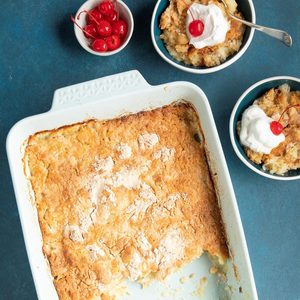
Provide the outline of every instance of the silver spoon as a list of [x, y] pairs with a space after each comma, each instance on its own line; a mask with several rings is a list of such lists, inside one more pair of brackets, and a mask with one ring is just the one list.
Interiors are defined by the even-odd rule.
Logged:
[[291, 47], [292, 45], [292, 38], [287, 32], [280, 30], [267, 27], [258, 25], [244, 20], [239, 18], [235, 16], [229, 12], [229, 9], [225, 1], [226, 0], [220, 0], [224, 5], [227, 13], [231, 18], [246, 25], [250, 27], [252, 27], [270, 36], [279, 40], [285, 44], [286, 46]]

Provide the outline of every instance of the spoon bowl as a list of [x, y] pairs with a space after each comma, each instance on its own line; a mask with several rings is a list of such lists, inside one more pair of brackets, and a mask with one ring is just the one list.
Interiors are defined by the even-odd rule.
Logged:
[[255, 24], [255, 23], [250, 22], [239, 18], [234, 15], [230, 12], [227, 4], [225, 0], [218, 0], [222, 2], [225, 8], [227, 15], [231, 17], [231, 18], [248, 26], [264, 33], [270, 36], [279, 40], [287, 46], [290, 47], [292, 46], [292, 37], [287, 32], [280, 30]]

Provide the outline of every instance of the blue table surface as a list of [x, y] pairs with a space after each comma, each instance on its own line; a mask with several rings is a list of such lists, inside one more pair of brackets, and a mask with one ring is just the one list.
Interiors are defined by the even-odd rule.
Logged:
[[12, 125], [22, 118], [49, 110], [54, 90], [61, 87], [133, 69], [139, 70], [152, 85], [178, 80], [190, 81], [200, 86], [208, 96], [214, 115], [234, 186], [247, 241], [257, 287], [259, 298], [265, 300], [293, 300], [300, 299], [300, 196], [299, 181], [289, 182], [272, 181], [256, 174], [243, 165], [235, 155], [230, 142], [228, 128], [230, 113], [235, 103], [244, 90], [257, 81], [271, 76], [282, 75], [300, 76], [300, 0], [254, 0], [257, 16], [257, 22], [265, 25], [282, 28], [290, 32], [294, 38], [294, 46], [289, 48], [257, 31], [248, 50], [238, 62], [224, 70], [210, 75], [195, 75], [179, 71], [163, 61], [154, 50], [150, 36], [150, 21], [155, 2], [151, 0], [138, 1], [130, 0], [125, 1], [132, 10], [136, 27], [131, 41], [124, 51], [112, 57], [102, 58], [94, 56], [84, 51], [76, 41], [69, 18], [70, 13], [75, 13], [83, 0], [52, 0], [48, 1], [28, 0], [2, 0], [0, 36], [0, 193], [0, 299], [36, 299], [36, 294], [28, 262], [6, 156], [5, 143], [7, 134]]

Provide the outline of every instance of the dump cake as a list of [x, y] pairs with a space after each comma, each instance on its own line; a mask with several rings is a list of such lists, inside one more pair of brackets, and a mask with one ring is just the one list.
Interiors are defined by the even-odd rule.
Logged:
[[273, 173], [282, 175], [291, 170], [300, 169], [300, 91], [291, 91], [289, 85], [285, 84], [282, 86], [268, 90], [265, 94], [256, 100], [253, 105], [246, 109], [241, 120], [238, 124], [238, 131], [241, 143], [245, 147], [245, 152], [251, 161], [257, 164], [262, 164], [263, 168]]
[[53, 130], [36, 133], [30, 137], [25, 151], [24, 162], [27, 166], [27, 175], [30, 180], [34, 194], [43, 240], [43, 251], [49, 262], [54, 283], [60, 299], [115, 299], [118, 285], [127, 279], [132, 281], [141, 280], [147, 277], [162, 280], [179, 268], [200, 256], [205, 251], [223, 263], [228, 256], [228, 251], [214, 187], [206, 160], [204, 139], [195, 110], [191, 105], [183, 102], [106, 121], [91, 120]]
[[[176, 60], [181, 61], [189, 65], [211, 67], [219, 65], [223, 62], [231, 55], [239, 51], [242, 44], [243, 36], [245, 29], [244, 25], [228, 17], [223, 4], [216, 0], [170, 0], [170, 4], [163, 13], [160, 20], [160, 27], [162, 31], [161, 38], [164, 42], [168, 51]], [[237, 9], [237, 3], [233, 0], [226, 0], [230, 12], [238, 17], [242, 18], [241, 13]]]

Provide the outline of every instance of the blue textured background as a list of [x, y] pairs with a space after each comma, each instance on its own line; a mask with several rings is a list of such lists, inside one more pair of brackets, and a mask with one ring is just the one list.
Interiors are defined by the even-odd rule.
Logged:
[[300, 300], [300, 182], [280, 182], [262, 178], [245, 167], [234, 154], [229, 138], [228, 127], [230, 113], [236, 101], [243, 91], [258, 80], [275, 75], [288, 75], [300, 77], [300, 0], [254, 0], [258, 23], [284, 28], [294, 36], [294, 45], [290, 50], [278, 42], [260, 33], [256, 33], [253, 41], [246, 53], [238, 62], [226, 69], [217, 73], [203, 76], [188, 74], [173, 68], [162, 60], [156, 53], [151, 43], [150, 34], [150, 19], [156, 1], [150, 0], [137, 1], [125, 0], [132, 10], [136, 26], [131, 42], [123, 52], [108, 58], [100, 58], [87, 53], [77, 43], [68, 17], [69, 13], [74, 13], [83, 1], [77, 0], [52, 0], [46, 1], [30, 0], [1, 0], [0, 24], [0, 184], [0, 299], [11, 300], [36, 299], [35, 291], [25, 249], [5, 151], [5, 141], [7, 133], [14, 123], [27, 116], [47, 111], [51, 105], [53, 91], [60, 87], [132, 69], [138, 69], [152, 85], [177, 80], [185, 80], [193, 82], [200, 86], [208, 96], [215, 118], [229, 167], [237, 197], [260, 299], [265, 300]]

